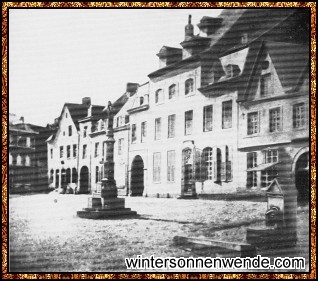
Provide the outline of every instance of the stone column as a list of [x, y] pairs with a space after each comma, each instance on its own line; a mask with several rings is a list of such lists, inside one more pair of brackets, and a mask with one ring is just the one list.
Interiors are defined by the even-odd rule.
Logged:
[[102, 181], [102, 184], [101, 197], [114, 198], [118, 197], [117, 196], [117, 191], [116, 182], [114, 178], [114, 142], [115, 144], [113, 129], [113, 119], [114, 119], [112, 106], [109, 103], [108, 110], [108, 125], [106, 133], [106, 151], [104, 165], [104, 178], [100, 181]]
[[114, 143], [115, 143], [113, 131], [113, 111], [110, 101], [108, 107], [108, 124], [106, 134], [106, 152], [104, 164], [104, 178], [100, 181], [102, 181], [101, 191], [95, 193], [90, 197], [88, 199], [88, 208], [84, 208], [83, 210], [77, 212], [77, 215], [82, 218], [95, 219], [107, 219], [116, 218], [137, 216], [136, 211], [133, 211], [129, 208], [125, 208], [125, 198], [117, 198], [117, 190], [116, 183], [114, 177]]

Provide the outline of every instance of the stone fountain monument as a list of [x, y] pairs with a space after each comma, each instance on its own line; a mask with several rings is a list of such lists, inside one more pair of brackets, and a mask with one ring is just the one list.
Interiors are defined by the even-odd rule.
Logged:
[[108, 120], [108, 124], [106, 132], [106, 155], [104, 163], [104, 177], [102, 180], [101, 189], [93, 193], [88, 199], [88, 204], [87, 208], [83, 208], [81, 211], [77, 211], [77, 216], [81, 218], [94, 219], [116, 219], [125, 217], [132, 217], [137, 216], [137, 212], [125, 207], [125, 198], [117, 198], [117, 191], [116, 182], [114, 178], [114, 143], [115, 143], [113, 131], [113, 120], [114, 118], [112, 105], [109, 101], [107, 110]]

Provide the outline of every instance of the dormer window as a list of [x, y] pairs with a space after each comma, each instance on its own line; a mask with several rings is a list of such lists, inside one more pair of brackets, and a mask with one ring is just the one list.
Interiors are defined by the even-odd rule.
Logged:
[[269, 95], [270, 93], [271, 76], [271, 74], [269, 73], [262, 75], [260, 79], [260, 93], [261, 97], [265, 97]]
[[97, 121], [93, 121], [92, 123], [91, 130], [92, 133], [96, 131], [97, 131], [98, 127], [97, 125]]
[[103, 120], [100, 120], [100, 129], [101, 131], [105, 129], [105, 124]]
[[139, 98], [140, 102], [140, 106], [143, 105], [144, 101], [144, 97], [141, 97]]
[[155, 94], [155, 103], [159, 103], [163, 101], [163, 91], [162, 89], [158, 89]]
[[235, 76], [239, 75], [240, 71], [240, 69], [238, 65], [230, 64], [226, 65], [225, 68], [226, 78], [234, 77]]
[[174, 84], [170, 86], [169, 89], [169, 99], [171, 99], [175, 97], [176, 95], [176, 85]]
[[248, 34], [247, 33], [243, 33], [241, 37], [241, 43], [243, 44], [247, 44], [248, 42]]
[[194, 85], [194, 81], [191, 77], [189, 80], [188, 78], [185, 82], [185, 95], [187, 95], [193, 92]]

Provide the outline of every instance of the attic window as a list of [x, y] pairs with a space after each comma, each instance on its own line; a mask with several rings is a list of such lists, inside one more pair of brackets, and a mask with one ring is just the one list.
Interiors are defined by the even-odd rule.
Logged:
[[270, 93], [271, 87], [270, 89], [271, 79], [271, 74], [269, 73], [262, 75], [260, 79], [260, 93], [261, 97], [265, 97], [269, 95]]
[[247, 44], [248, 42], [248, 34], [247, 33], [243, 33], [241, 37], [241, 43], [243, 44]]
[[229, 64], [225, 66], [226, 78], [234, 77], [235, 76], [239, 75], [240, 71], [240, 69], [238, 65], [233, 64]]
[[143, 105], [144, 101], [144, 97], [140, 97], [140, 106]]
[[266, 60], [262, 62], [261, 65], [262, 70], [267, 70], [269, 67], [269, 61]]

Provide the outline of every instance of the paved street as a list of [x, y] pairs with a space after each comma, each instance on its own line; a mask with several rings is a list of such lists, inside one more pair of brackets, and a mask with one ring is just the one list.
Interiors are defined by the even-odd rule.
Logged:
[[[76, 211], [86, 207], [88, 195], [60, 195], [42, 194], [38, 195], [11, 196], [9, 200], [9, 226], [10, 272], [106, 272], [115, 271], [120, 272], [126, 270], [124, 257], [136, 257], [136, 255], [163, 257], [181, 257], [194, 256], [191, 252], [173, 246], [172, 240], [175, 235], [185, 236], [208, 237], [230, 241], [245, 241], [246, 227], [250, 223], [254, 225], [263, 218], [267, 203], [240, 201], [184, 200], [156, 198], [141, 198], [134, 197], [126, 198], [126, 206], [135, 210], [142, 216], [138, 219], [118, 220], [90, 220], [77, 218]], [[299, 228], [299, 241], [296, 248], [299, 255], [308, 257], [308, 207], [299, 210], [298, 220]], [[57, 197], [57, 202], [53, 201]]]

